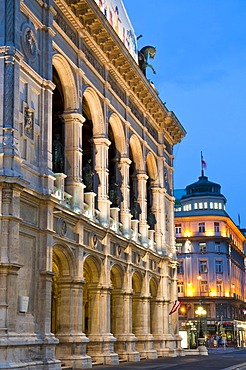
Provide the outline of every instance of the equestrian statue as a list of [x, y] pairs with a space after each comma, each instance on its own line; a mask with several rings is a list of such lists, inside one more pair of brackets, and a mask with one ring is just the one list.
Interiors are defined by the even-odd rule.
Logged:
[[139, 66], [145, 76], [146, 76], [146, 69], [147, 67], [151, 68], [154, 74], [156, 74], [156, 72], [153, 67], [152, 65], [148, 64], [148, 56], [153, 59], [156, 53], [156, 48], [152, 46], [145, 46], [139, 51], [138, 52], [138, 58]]

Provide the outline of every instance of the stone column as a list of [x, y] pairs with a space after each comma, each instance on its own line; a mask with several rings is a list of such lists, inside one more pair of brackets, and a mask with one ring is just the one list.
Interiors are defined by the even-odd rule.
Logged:
[[89, 302], [89, 334], [88, 336], [90, 341], [88, 344], [88, 353], [94, 361], [101, 362], [104, 364], [117, 365], [119, 362], [118, 355], [114, 351], [114, 344], [116, 340], [110, 332], [110, 289], [107, 287], [100, 287], [96, 284], [91, 284], [88, 286]]
[[157, 187], [153, 187], [151, 188], [152, 194], [153, 203], [152, 207], [152, 211], [155, 216], [156, 220], [155, 231], [155, 240], [156, 246], [154, 247], [158, 250], [161, 250], [162, 244], [162, 235], [161, 222], [162, 218], [161, 201], [160, 203], [161, 195], [161, 189]]
[[67, 365], [77, 369], [80, 368], [87, 368], [92, 367], [91, 357], [86, 354], [86, 346], [89, 340], [82, 331], [82, 318], [83, 296], [83, 289], [84, 281], [79, 279], [71, 281], [70, 278], [61, 278], [58, 283], [60, 294], [60, 300], [58, 309], [59, 311], [59, 322], [57, 336], [59, 342], [56, 353], [58, 358]]
[[65, 112], [63, 116], [65, 123], [65, 129], [66, 133], [65, 138], [66, 142], [65, 143], [66, 172], [67, 176], [66, 183], [66, 191], [72, 195], [72, 208], [82, 213], [83, 212], [84, 196], [84, 191], [83, 193], [84, 186], [82, 182], [82, 126], [85, 119], [81, 114], [75, 113]]
[[132, 332], [132, 292], [120, 291], [120, 292], [116, 291], [112, 293], [114, 312], [113, 311], [114, 316], [113, 333], [117, 340], [115, 344], [115, 350], [118, 354], [120, 359], [127, 361], [139, 361], [140, 357], [139, 352], [136, 351], [136, 343], [137, 339]]
[[129, 183], [129, 169], [131, 161], [129, 158], [122, 157], [119, 163], [119, 167], [123, 181], [122, 183], [121, 190], [123, 198], [123, 200], [121, 204], [120, 219], [120, 220], [122, 224], [122, 231], [124, 236], [126, 237], [130, 237], [131, 231], [131, 220], [132, 216], [130, 212], [130, 197], [129, 192], [130, 194]]
[[95, 171], [99, 178], [98, 191], [98, 208], [100, 212], [99, 219], [103, 226], [107, 227], [109, 226], [110, 210], [110, 203], [108, 195], [108, 149], [111, 142], [106, 138], [101, 137], [93, 138], [95, 147]]
[[146, 185], [148, 177], [145, 173], [139, 173], [137, 174], [138, 184], [138, 202], [140, 206], [141, 210], [141, 214], [139, 216], [139, 229], [141, 236], [141, 241], [144, 246], [148, 246], [148, 231], [149, 227], [147, 223], [147, 210], [146, 189]]

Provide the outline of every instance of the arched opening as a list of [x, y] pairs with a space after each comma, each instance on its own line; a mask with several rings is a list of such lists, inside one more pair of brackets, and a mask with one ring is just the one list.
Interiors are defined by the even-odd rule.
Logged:
[[[156, 317], [158, 317], [157, 304], [156, 300], [157, 296], [158, 286], [157, 287], [157, 282], [152, 278], [150, 281], [149, 289], [150, 293], [150, 298], [151, 296], [150, 303], [150, 333], [154, 335], [156, 323]], [[155, 261], [154, 263], [156, 263]]]
[[142, 290], [142, 280], [141, 276], [137, 273], [135, 272], [132, 277], [132, 288], [133, 292], [132, 305], [132, 329], [133, 335], [134, 333], [136, 337], [143, 332], [141, 331], [143, 319], [142, 312], [141, 292]]
[[82, 138], [83, 158], [82, 162], [83, 172], [83, 181], [85, 186], [85, 192], [91, 192], [95, 191], [95, 169], [94, 171], [95, 165], [94, 145], [93, 142], [93, 126], [91, 114], [87, 101], [84, 97], [81, 105], [83, 106], [82, 114], [85, 119], [82, 129]]
[[111, 296], [110, 313], [110, 325], [111, 329], [110, 332], [114, 334], [113, 335], [117, 337], [117, 334], [121, 334], [124, 332], [123, 329], [123, 318], [124, 314], [123, 309], [123, 291], [122, 293], [123, 285], [123, 270], [118, 265], [114, 265], [111, 270], [110, 275], [111, 284], [112, 288]]
[[109, 174], [109, 198], [111, 203], [111, 207], [120, 207], [120, 203], [121, 203], [123, 199], [121, 190], [122, 182], [122, 177], [119, 168], [119, 163], [121, 155], [121, 154], [117, 148], [116, 149], [116, 144], [114, 134], [110, 123], [108, 131], [108, 137], [111, 143], [109, 147], [108, 158], [109, 168], [108, 166]]
[[65, 128], [63, 116], [64, 111], [65, 107], [63, 89], [62, 84], [57, 71], [55, 67], [53, 67], [53, 81], [56, 86], [53, 92], [52, 103], [52, 168], [54, 173], [65, 173], [65, 159], [64, 155], [65, 139]]
[[156, 218], [152, 208], [153, 206], [153, 196], [152, 189], [156, 182], [158, 174], [157, 173], [157, 168], [155, 159], [151, 152], [147, 156], [146, 162], [147, 172], [148, 178], [146, 184], [146, 190], [147, 210], [147, 221], [150, 230], [155, 230]]
[[100, 333], [99, 325], [100, 305], [100, 297], [98, 293], [98, 288], [100, 273], [100, 265], [98, 260], [91, 256], [89, 256], [85, 259], [83, 270], [85, 283], [83, 291], [83, 305], [82, 324], [82, 328], [83, 332], [87, 335], [94, 333]]

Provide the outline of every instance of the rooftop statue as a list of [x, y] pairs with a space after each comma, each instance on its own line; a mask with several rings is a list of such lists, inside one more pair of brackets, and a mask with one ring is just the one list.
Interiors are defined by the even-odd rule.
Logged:
[[148, 56], [153, 59], [156, 53], [156, 48], [152, 46], [144, 46], [138, 53], [138, 60], [140, 69], [142, 70], [144, 75], [146, 76], [146, 69], [147, 67], [151, 68], [154, 74], [156, 74], [156, 72], [153, 67], [152, 65], [148, 64]]

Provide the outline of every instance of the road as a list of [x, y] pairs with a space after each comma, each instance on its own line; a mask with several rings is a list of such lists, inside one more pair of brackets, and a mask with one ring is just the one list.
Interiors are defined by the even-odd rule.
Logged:
[[211, 349], [208, 356], [192, 356], [188, 355], [183, 357], [167, 358], [160, 358], [153, 360], [143, 360], [139, 362], [123, 363], [117, 365], [112, 365], [96, 366], [94, 370], [161, 370], [165, 369], [176, 370], [201, 370], [205, 369], [216, 370], [246, 370], [246, 349], [240, 349], [226, 348], [225, 350], [221, 348], [219, 349]]

